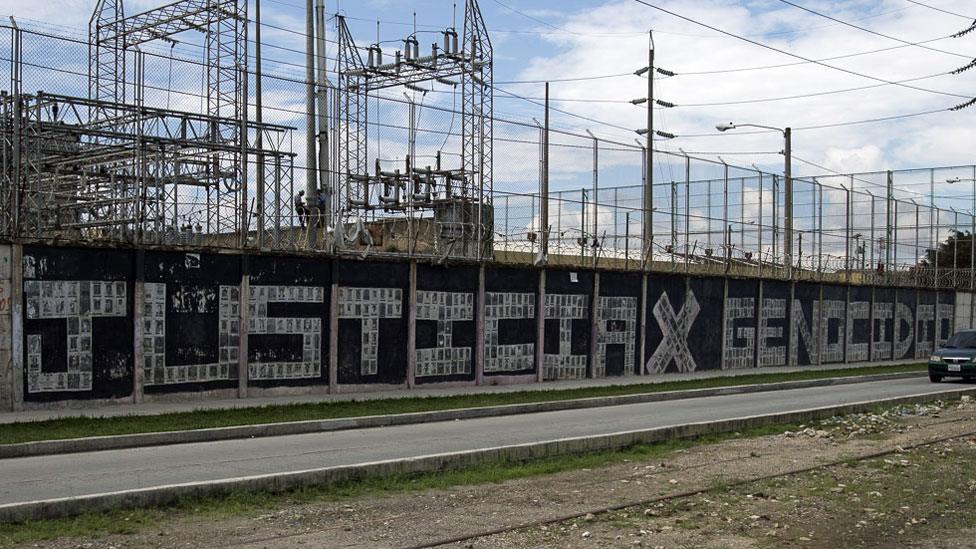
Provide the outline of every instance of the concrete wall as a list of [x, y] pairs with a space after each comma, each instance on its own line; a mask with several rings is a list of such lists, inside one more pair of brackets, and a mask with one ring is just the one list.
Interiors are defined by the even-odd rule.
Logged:
[[428, 264], [285, 256], [134, 250], [14, 246], [0, 247], [0, 408], [11, 409], [151, 400], [360, 391], [428, 385], [464, 385], [537, 382], [548, 380], [798, 365], [824, 365], [927, 357], [957, 327], [973, 326], [973, 297], [962, 293], [652, 273]]

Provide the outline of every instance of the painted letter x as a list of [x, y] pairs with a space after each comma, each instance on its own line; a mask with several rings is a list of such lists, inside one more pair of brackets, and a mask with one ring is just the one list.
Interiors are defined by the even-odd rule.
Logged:
[[672, 359], [676, 362], [678, 371], [683, 373], [696, 371], [697, 366], [688, 347], [687, 340], [691, 327], [700, 312], [700, 307], [693, 293], [688, 291], [679, 315], [676, 316], [666, 292], [663, 293], [653, 308], [653, 312], [663, 334], [663, 339], [652, 356], [647, 363], [645, 369], [648, 373], [661, 373], [665, 371]]

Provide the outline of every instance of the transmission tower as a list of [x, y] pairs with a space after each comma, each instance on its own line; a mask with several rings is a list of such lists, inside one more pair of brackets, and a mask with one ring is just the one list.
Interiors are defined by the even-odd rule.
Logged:
[[[387, 219], [398, 216], [416, 224], [427, 213], [433, 212], [433, 245], [439, 254], [481, 259], [491, 252], [492, 141], [493, 137], [492, 47], [477, 0], [466, 0], [462, 35], [452, 26], [443, 30], [441, 43], [432, 44], [429, 55], [421, 55], [416, 32], [403, 39], [401, 49], [386, 57], [380, 41], [367, 47], [365, 61], [343, 17], [337, 16], [337, 85], [334, 98], [336, 158], [334, 219], [363, 226], [381, 214]], [[375, 121], [370, 120], [369, 99], [382, 91], [401, 87], [410, 90], [425, 90], [438, 84], [461, 87], [462, 118], [458, 164], [449, 167], [445, 151], [437, 150], [434, 166], [419, 166], [413, 139], [403, 165], [391, 170], [382, 168], [378, 158], [371, 170], [368, 165], [369, 123], [380, 123], [378, 108]], [[415, 132], [411, 115], [411, 136]]]

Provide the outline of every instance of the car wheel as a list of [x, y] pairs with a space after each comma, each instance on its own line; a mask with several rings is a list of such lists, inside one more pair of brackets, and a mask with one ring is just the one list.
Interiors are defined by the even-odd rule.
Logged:
[[943, 377], [944, 376], [933, 374], [929, 374], [929, 378], [932, 383], [938, 383], [942, 381]]

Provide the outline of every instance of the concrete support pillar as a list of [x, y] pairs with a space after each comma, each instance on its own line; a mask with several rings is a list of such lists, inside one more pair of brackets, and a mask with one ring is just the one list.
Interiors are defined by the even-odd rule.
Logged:
[[765, 345], [765, 338], [760, 331], [764, 314], [763, 298], [764, 292], [764, 281], [759, 279], [757, 287], [757, 295], [755, 303], [756, 311], [754, 330], [755, 335], [753, 361], [754, 368], [760, 367], [761, 347]]
[[240, 288], [240, 306], [239, 310], [240, 326], [239, 331], [240, 335], [239, 342], [238, 371], [238, 398], [246, 398], [248, 390], [248, 379], [249, 375], [248, 360], [249, 348], [248, 343], [250, 308], [250, 292], [249, 279], [248, 256], [244, 255], [241, 257], [242, 265], [242, 276]]
[[407, 337], [407, 370], [406, 383], [408, 388], [414, 388], [416, 384], [416, 321], [417, 265], [415, 261], [411, 261], [409, 265], [408, 310]]
[[485, 284], [485, 265], [480, 264], [478, 274], [478, 288], [476, 298], [475, 325], [475, 338], [474, 361], [475, 381], [477, 385], [482, 385], [484, 381], [485, 339], [484, 331], [485, 327], [485, 299], [486, 295]]
[[724, 370], [728, 368], [726, 362], [728, 340], [727, 342], [726, 332], [728, 325], [728, 287], [729, 283], [727, 277], [723, 279], [723, 291], [722, 314], [722, 331], [720, 336], [721, 342], [720, 354], [719, 358], [720, 362], [720, 367]]
[[21, 245], [14, 243], [11, 247], [11, 363], [12, 380], [11, 387], [12, 411], [23, 410], [24, 404], [24, 343], [23, 320], [24, 315], [23, 304], [23, 250]]
[[816, 325], [811, 329], [815, 330], [816, 350], [816, 366], [822, 366], [823, 348], [826, 331], [823, 326], [825, 319], [823, 299], [823, 287], [821, 284], [818, 288], [818, 305], [816, 314], [814, 315], [813, 322]]
[[338, 376], [338, 342], [339, 290], [337, 262], [333, 261], [332, 266], [331, 286], [329, 296], [328, 339], [329, 337], [328, 368], [329, 393], [339, 393]]
[[592, 297], [590, 301], [591, 328], [590, 335], [589, 364], [587, 370], [587, 378], [596, 378], [596, 368], [598, 357], [597, 353], [598, 349], [598, 325], [599, 321], [598, 316], [598, 308], [600, 289], [600, 272], [594, 272]]
[[798, 352], [793, 352], [796, 347], [794, 344], [796, 334], [794, 318], [795, 298], [795, 282], [789, 281], [790, 286], [789, 299], [786, 313], [787, 315], [787, 331], [788, 335], [787, 346], [787, 358], [786, 362], [789, 367], [797, 366], [798, 358]]
[[868, 361], [872, 363], [875, 359], [874, 352], [874, 345], [876, 333], [875, 320], [876, 287], [872, 286], [871, 289], [871, 295], [869, 313], [870, 330], [869, 331], [869, 338], [870, 343], [868, 347]]
[[12, 253], [11, 245], [0, 245], [0, 410], [7, 411], [13, 409], [13, 368], [12, 351], [13, 347], [12, 330]]
[[145, 324], [144, 320], [145, 304], [144, 277], [145, 254], [143, 250], [136, 250], [134, 255], [135, 263], [135, 275], [133, 285], [133, 335], [134, 339], [133, 346], [133, 379], [132, 400], [134, 404], [143, 402], [145, 379], [144, 381], [145, 358], [144, 340], [145, 334], [144, 330]]
[[637, 375], [645, 375], [646, 353], [648, 297], [648, 284], [649, 278], [647, 273], [643, 273], [642, 278], [640, 297], [640, 301], [638, 314], [639, 316], [637, 324], [639, 331], [639, 350], [638, 348], [639, 363], [636, 369]]
[[535, 359], [536, 365], [536, 381], [540, 383], [544, 380], [544, 354], [545, 332], [545, 299], [546, 271], [542, 268], [539, 272], [539, 278], [536, 305], [536, 328], [537, 332], [536, 337]]

